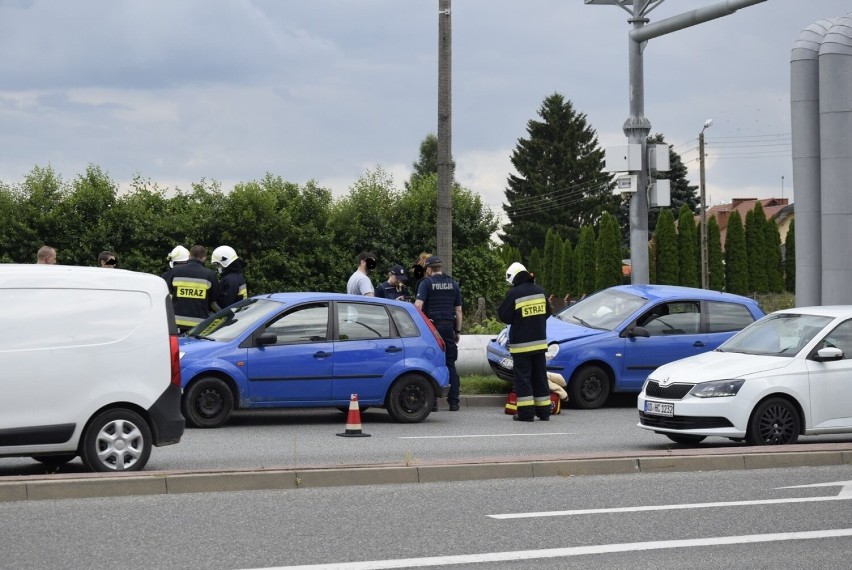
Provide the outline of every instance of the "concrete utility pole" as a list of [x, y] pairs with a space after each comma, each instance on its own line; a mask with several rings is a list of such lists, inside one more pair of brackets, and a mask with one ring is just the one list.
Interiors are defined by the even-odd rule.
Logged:
[[705, 289], [709, 289], [709, 258], [707, 232], [707, 227], [705, 179], [705, 157], [704, 148], [705, 142], [704, 135], [704, 131], [712, 125], [712, 119], [708, 119], [705, 123], [699, 135], [699, 151], [700, 193], [700, 220], [701, 224], [700, 231], [701, 282], [701, 288]]
[[630, 202], [630, 240], [632, 284], [649, 284], [648, 236], [648, 199], [647, 192], [649, 180], [648, 169], [647, 139], [651, 126], [650, 122], [644, 115], [644, 71], [643, 52], [645, 42], [653, 38], [733, 13], [741, 8], [760, 3], [767, 0], [728, 0], [650, 24], [647, 15], [666, 0], [585, 0], [586, 4], [619, 6], [632, 16], [628, 21], [633, 26], [628, 35], [630, 115], [622, 127], [630, 144], [641, 145], [642, 167], [636, 174], [638, 191], [632, 194]]
[[437, 194], [437, 255], [442, 258], [444, 272], [448, 274], [452, 273], [452, 202], [453, 174], [451, 143], [452, 133], [451, 114], [451, 0], [439, 0], [439, 50], [437, 164], [438, 187]]

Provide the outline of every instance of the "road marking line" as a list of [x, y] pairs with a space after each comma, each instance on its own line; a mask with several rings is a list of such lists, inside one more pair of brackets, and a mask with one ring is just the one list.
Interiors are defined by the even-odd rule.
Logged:
[[274, 567], [253, 570], [373, 570], [481, 563], [540, 559], [614, 553], [697, 547], [715, 546], [832, 538], [852, 537], [852, 528], [812, 531], [690, 539], [625, 543], [572, 547], [448, 556], [385, 560]]
[[505, 434], [491, 434], [469, 435], [432, 436], [407, 436], [399, 437], [399, 439], [442, 439], [465, 438], [507, 437], [531, 437], [565, 435], [577, 435], [576, 433], [566, 432], [551, 432], [549, 433], [527, 433]]

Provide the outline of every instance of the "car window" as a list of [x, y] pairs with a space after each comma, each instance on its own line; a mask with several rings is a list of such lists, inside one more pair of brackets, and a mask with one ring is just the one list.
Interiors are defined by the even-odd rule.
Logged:
[[700, 306], [698, 302], [680, 302], [664, 303], [656, 306], [639, 318], [637, 324], [645, 328], [651, 336], [659, 336], [693, 334], [699, 333], [700, 327]]
[[606, 289], [569, 306], [556, 315], [556, 318], [569, 323], [595, 329], [612, 330], [647, 302], [645, 299], [636, 295], [615, 289]]
[[328, 338], [327, 330], [328, 326], [328, 303], [302, 305], [286, 313], [265, 327], [265, 332], [277, 335], [276, 345], [285, 344], [319, 342], [325, 342]]
[[387, 311], [384, 306], [364, 303], [338, 303], [338, 340], [359, 340], [385, 338], [392, 337], [391, 321]]
[[792, 358], [817, 335], [831, 321], [830, 317], [814, 315], [790, 313], [771, 314], [756, 322], [739, 332], [719, 347], [719, 352], [733, 352], [786, 357]]
[[754, 318], [746, 306], [740, 304], [724, 302], [711, 301], [707, 303], [707, 332], [714, 333], [737, 331], [742, 329], [754, 322]]
[[388, 306], [397, 329], [402, 337], [416, 337], [420, 336], [420, 332], [416, 324], [410, 314], [404, 308], [393, 306]]
[[843, 352], [843, 359], [852, 359], [852, 321], [846, 321], [831, 331], [817, 348], [831, 347], [840, 348]]

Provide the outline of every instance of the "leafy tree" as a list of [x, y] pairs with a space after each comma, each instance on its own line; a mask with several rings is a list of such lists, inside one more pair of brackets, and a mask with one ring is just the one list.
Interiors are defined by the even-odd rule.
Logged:
[[726, 292], [744, 295], [749, 294], [749, 261], [742, 219], [738, 211], [734, 210], [729, 218], [726, 235], [725, 254], [725, 270]]
[[721, 244], [721, 232], [717, 221], [714, 216], [708, 219], [707, 235], [708, 261], [708, 284], [710, 289], [720, 291], [725, 290], [725, 266], [723, 260], [723, 254]]
[[601, 218], [596, 248], [597, 259], [596, 268], [595, 289], [599, 290], [613, 286], [623, 284], [621, 257], [621, 233], [617, 221], [608, 213], [604, 213]]
[[766, 251], [765, 229], [766, 217], [760, 202], [758, 201], [753, 209], [747, 213], [746, 218], [745, 231], [746, 247], [749, 261], [748, 268], [750, 290], [760, 293], [765, 293], [769, 292], [767, 270], [765, 259]]
[[588, 125], [585, 114], [576, 112], [571, 102], [557, 92], [546, 98], [538, 112], [541, 121], [530, 120], [527, 125], [528, 139], [520, 139], [510, 158], [517, 173], [509, 176], [504, 209], [510, 222], [503, 226], [503, 241], [527, 255], [536, 247], [543, 248], [547, 229], [552, 228], [564, 239], [576, 239], [578, 230], [583, 225], [596, 223], [602, 212], [614, 210], [619, 200], [611, 193], [610, 175], [602, 173], [604, 153], [598, 144], [596, 132]]
[[781, 251], [780, 234], [774, 217], [766, 221], [764, 228], [765, 232], [766, 252], [765, 256], [768, 290], [774, 293], [779, 293], [784, 290], [783, 273], [783, 268], [781, 262]]
[[679, 278], [678, 244], [674, 220], [671, 210], [666, 209], [661, 212], [657, 224], [654, 236], [655, 250], [656, 282], [662, 284], [677, 285]]
[[677, 228], [678, 265], [679, 271], [678, 283], [683, 286], [694, 287], [700, 286], [699, 276], [697, 272], [700, 261], [696, 262], [696, 231], [694, 219], [694, 215], [686, 203], [681, 206]]
[[19, 262], [34, 262], [37, 250], [44, 244], [56, 247], [59, 263], [66, 263], [65, 249], [73, 244], [71, 239], [66, 239], [62, 229], [62, 218], [59, 207], [68, 191], [66, 183], [53, 170], [51, 166], [43, 167], [35, 166], [16, 190], [17, 216], [12, 217], [27, 221], [18, 227], [18, 241], [6, 244], [10, 257]]
[[591, 225], [585, 225], [580, 228], [580, 232], [577, 246], [574, 252], [575, 264], [575, 273], [577, 281], [576, 290], [579, 296], [593, 293], [595, 290], [595, 271], [596, 267], [595, 250], [595, 241], [596, 241], [594, 229]]
[[795, 220], [792, 220], [784, 241], [785, 251], [784, 261], [785, 275], [785, 289], [789, 292], [795, 292], [796, 278], [796, 268], [795, 259], [796, 255], [795, 242]]

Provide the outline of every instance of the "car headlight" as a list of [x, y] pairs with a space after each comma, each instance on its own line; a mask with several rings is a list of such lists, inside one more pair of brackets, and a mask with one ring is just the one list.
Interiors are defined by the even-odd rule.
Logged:
[[724, 380], [702, 383], [697, 385], [691, 390], [690, 394], [700, 398], [729, 397], [734, 396], [738, 393], [745, 380], [740, 379], [738, 380]]
[[556, 357], [559, 352], [559, 345], [555, 343], [551, 343], [553, 344], [549, 344], [546, 353], [546, 360], [549, 361]]
[[501, 346], [506, 346], [508, 339], [508, 327], [502, 330], [499, 334], [496, 340], [497, 344]]

